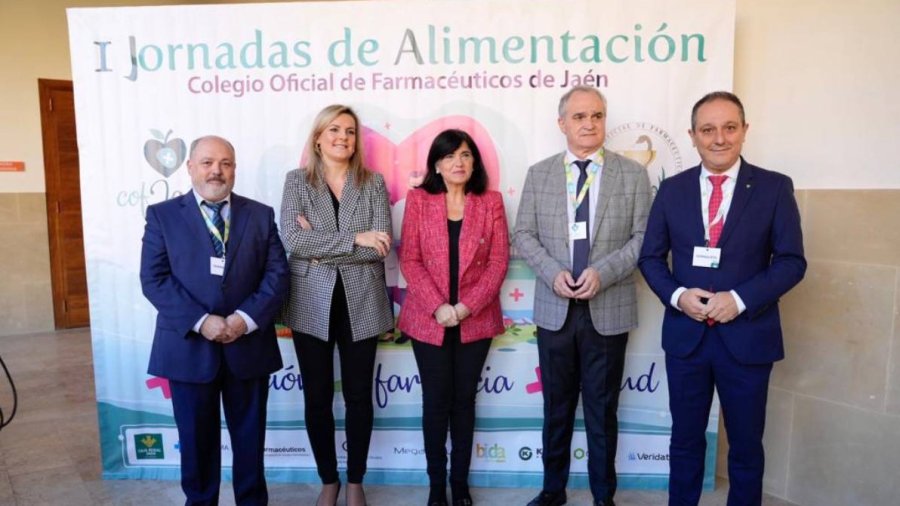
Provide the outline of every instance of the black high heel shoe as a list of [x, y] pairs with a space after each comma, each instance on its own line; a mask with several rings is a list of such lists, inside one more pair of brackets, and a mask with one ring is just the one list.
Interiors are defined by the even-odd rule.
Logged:
[[[340, 494], [341, 487], [341, 483], [342, 482], [338, 481], [336, 482], [337, 488], [333, 504], [330, 506], [337, 506], [337, 502]], [[325, 484], [317, 499], [316, 504], [318, 506], [322, 497], [322, 495], [324, 492], [324, 487], [333, 484]]]
[[446, 489], [442, 487], [432, 487], [430, 490], [428, 499], [427, 506], [449, 506], [447, 499], [446, 493]]
[[[355, 486], [356, 484], [348, 482], [348, 488], [346, 494], [345, 501], [346, 499], [346, 504], [350, 505], [350, 497], [352, 491], [355, 496], [356, 494], [355, 489], [351, 485]], [[365, 492], [361, 482], [358, 486], [359, 494], [361, 494], [363, 503], [365, 506], [369, 506], [365, 496]]]
[[453, 499], [452, 504], [454, 506], [473, 506], [473, 501], [470, 494], [467, 486], [462, 487], [453, 487], [452, 494]]

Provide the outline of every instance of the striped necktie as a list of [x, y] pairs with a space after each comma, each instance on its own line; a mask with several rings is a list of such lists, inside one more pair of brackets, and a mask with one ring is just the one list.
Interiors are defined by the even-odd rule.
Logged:
[[224, 242], [225, 234], [225, 222], [221, 212], [227, 201], [212, 203], [205, 201], [201, 204], [212, 211], [211, 221], [218, 231], [219, 233], [218, 238], [211, 230], [209, 232], [217, 257], [224, 257], [225, 251], [225, 246]]

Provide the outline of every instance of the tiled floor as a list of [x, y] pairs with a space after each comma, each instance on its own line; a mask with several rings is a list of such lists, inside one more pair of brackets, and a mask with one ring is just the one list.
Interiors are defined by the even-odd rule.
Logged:
[[[0, 355], [10, 369], [19, 393], [19, 411], [12, 423], [0, 432], [0, 505], [59, 505], [63, 506], [100, 505], [139, 505], [143, 506], [183, 504], [183, 498], [177, 481], [104, 481], [100, 476], [99, 449], [89, 331], [85, 330], [61, 332], [0, 338]], [[423, 505], [428, 495], [425, 487], [368, 486], [367, 491], [369, 502], [374, 506]], [[314, 505], [318, 490], [316, 485], [272, 483], [270, 487], [271, 505]], [[523, 505], [538, 492], [533, 489], [475, 489], [472, 494], [478, 505]], [[618, 506], [666, 504], [666, 493], [622, 490], [615, 496]], [[716, 491], [704, 495], [701, 505], [725, 505], [728, 483], [720, 483]], [[569, 490], [569, 505], [590, 505], [590, 496], [587, 490]], [[0, 403], [7, 417], [11, 405], [7, 383], [3, 377], [0, 381]], [[222, 504], [233, 504], [230, 485], [225, 483], [222, 490]], [[768, 496], [763, 503], [768, 506], [786, 506], [790, 504]]]

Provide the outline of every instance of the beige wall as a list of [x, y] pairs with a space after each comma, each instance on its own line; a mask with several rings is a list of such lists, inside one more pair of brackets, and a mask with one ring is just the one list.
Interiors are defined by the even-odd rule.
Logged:
[[897, 89], [900, 78], [900, 31], [896, 28], [900, 15], [900, 2], [893, 0], [737, 0], [734, 89], [745, 102], [751, 127], [745, 151], [748, 157], [763, 167], [776, 168], [791, 175], [802, 189], [900, 188], [900, 153], [897, 141], [900, 137], [900, 100]]
[[48, 253], [46, 207], [43, 193], [0, 193], [0, 336], [45, 331], [53, 328], [53, 315], [50, 278], [50, 265]]
[[[816, 176], [799, 191], [810, 266], [806, 280], [783, 300], [788, 358], [774, 367], [769, 406], [766, 491], [800, 504], [894, 504], [900, 493], [900, 381], [900, 194], [897, 183], [900, 104], [895, 88], [900, 79], [900, 32], [894, 25], [900, 17], [900, 3], [893, 0], [832, 1], [737, 0], [735, 91], [744, 98], [752, 126], [746, 147], [747, 158], [758, 164], [779, 169], [803, 181], [805, 173]], [[0, 270], [0, 336], [51, 328], [46, 214], [42, 205], [44, 189], [37, 78], [70, 79], [65, 6], [135, 5], [186, 3], [174, 1], [146, 1], [0, 0], [0, 135], [0, 160], [25, 160], [25, 174], [0, 174]], [[847, 177], [875, 167], [884, 178]], [[863, 191], [887, 184], [895, 190]]]
[[[796, 193], [801, 210], [808, 267], [806, 279], [784, 298], [781, 306], [787, 359], [774, 365], [769, 396], [766, 436], [767, 465], [764, 485], [767, 492], [802, 505], [896, 505], [900, 490], [897, 472], [900, 467], [900, 190], [800, 190]], [[726, 476], [726, 443], [721, 433], [718, 475]]]
[[[755, 0], [738, 0], [735, 57], [735, 90], [745, 102], [751, 126], [744, 154], [755, 163], [783, 171], [800, 181], [812, 181], [799, 188], [838, 188], [834, 190], [799, 190], [797, 195], [801, 208], [809, 268], [805, 280], [784, 298], [782, 307], [787, 358], [774, 366], [769, 397], [766, 438], [767, 464], [764, 490], [801, 505], [895, 505], [900, 491], [897, 471], [900, 467], [900, 188], [900, 155], [897, 142], [900, 136], [900, 101], [895, 90], [900, 78], [900, 34], [895, 25], [900, 16], [900, 2], [889, 0], [863, 0], [859, 2]], [[725, 450], [719, 455], [718, 475], [727, 476]], [[893, 190], [866, 191], [854, 189], [887, 187]]]
[[766, 444], [769, 453], [768, 490], [803, 505], [896, 505], [900, 496], [900, 367], [900, 190], [840, 191], [811, 190], [799, 192], [809, 267], [805, 281], [783, 300], [787, 359], [774, 368], [770, 392], [769, 421]]

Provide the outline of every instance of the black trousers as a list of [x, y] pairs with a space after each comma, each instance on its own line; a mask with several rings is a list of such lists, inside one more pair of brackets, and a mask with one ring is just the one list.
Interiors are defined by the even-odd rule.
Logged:
[[555, 492], [564, 490], [568, 481], [573, 430], [578, 399], [581, 390], [588, 449], [588, 470], [590, 487], [595, 501], [604, 501], [614, 496], [617, 484], [615, 466], [618, 430], [617, 413], [619, 395], [624, 369], [628, 333], [608, 336], [597, 333], [592, 324], [589, 307], [585, 304], [571, 303], [564, 326], [556, 332], [538, 327], [538, 347], [544, 403], [543, 442], [544, 490]]
[[327, 342], [310, 335], [294, 331], [293, 338], [301, 375], [305, 407], [305, 421], [319, 476], [325, 485], [339, 481], [335, 443], [335, 424], [333, 412], [334, 392], [334, 372], [333, 361], [335, 344], [338, 349], [341, 373], [341, 389], [345, 404], [345, 430], [347, 441], [347, 480], [351, 483], [362, 483], [365, 472], [373, 425], [374, 411], [372, 398], [374, 367], [377, 344], [376, 336], [353, 342], [352, 333], [345, 295], [341, 287], [334, 293], [330, 315], [329, 338]]
[[423, 399], [422, 423], [428, 474], [431, 486], [445, 487], [447, 482], [447, 462], [446, 441], [449, 426], [451, 442], [450, 465], [450, 486], [457, 490], [467, 488], [474, 433], [476, 389], [491, 343], [491, 339], [483, 339], [462, 345], [460, 340], [459, 327], [447, 329], [443, 343], [440, 347], [412, 339], [412, 344], [421, 382]]

